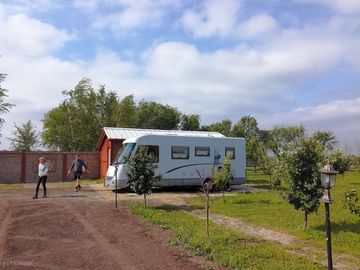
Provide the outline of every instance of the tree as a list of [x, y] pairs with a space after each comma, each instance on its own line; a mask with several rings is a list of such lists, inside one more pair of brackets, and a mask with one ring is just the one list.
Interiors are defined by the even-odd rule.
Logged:
[[27, 151], [31, 151], [36, 150], [37, 147], [40, 146], [40, 137], [38, 133], [30, 120], [29, 120], [25, 123], [23, 123], [18, 126], [14, 123], [15, 129], [13, 133], [14, 137], [8, 139], [12, 142], [10, 144], [11, 146], [11, 150], [24, 152]]
[[261, 170], [262, 170], [264, 174], [269, 176], [269, 182], [271, 186], [272, 184], [272, 178], [274, 174], [275, 166], [275, 158], [270, 157], [266, 154], [264, 154], [261, 161]]
[[180, 130], [190, 130], [195, 131], [200, 130], [200, 116], [196, 114], [192, 114], [186, 115], [187, 114], [182, 114], [181, 117], [180, 126]]
[[260, 131], [258, 127], [258, 123], [255, 117], [249, 115], [243, 117], [234, 125], [232, 133], [233, 133], [233, 136], [238, 137], [242, 137], [246, 139], [248, 139], [254, 137], [259, 137], [260, 133]]
[[223, 197], [224, 199], [224, 194], [226, 187], [228, 187], [230, 183], [231, 179], [231, 173], [230, 175], [231, 167], [231, 158], [233, 158], [229, 155], [225, 157], [222, 170], [218, 171], [215, 171], [213, 174], [213, 184], [217, 187], [221, 189]]
[[281, 154], [285, 154], [292, 149], [297, 147], [302, 140], [305, 136], [305, 128], [302, 124], [298, 126], [294, 126], [284, 127], [275, 126], [270, 132], [269, 147], [275, 155], [280, 156]]
[[232, 132], [232, 136], [241, 137], [245, 138], [246, 146], [246, 158], [248, 162], [254, 166], [255, 171], [261, 160], [266, 151], [265, 147], [261, 140], [261, 133], [258, 127], [258, 123], [255, 118], [249, 115], [241, 118], [234, 126]]
[[231, 120], [226, 119], [209, 125], [205, 125], [201, 127], [201, 130], [205, 131], [209, 131], [218, 132], [226, 136], [231, 136], [232, 128], [232, 124]]
[[254, 170], [256, 173], [257, 168], [266, 152], [266, 150], [264, 146], [258, 137], [249, 137], [246, 141], [246, 159], [248, 163], [254, 166]]
[[272, 188], [277, 189], [279, 189], [280, 188], [282, 183], [289, 178], [288, 167], [287, 163], [286, 158], [285, 156], [275, 156], [273, 160], [273, 169], [272, 182], [271, 184]]
[[115, 113], [116, 122], [116, 126], [118, 127], [129, 128], [134, 128], [138, 126], [138, 113], [136, 105], [134, 101], [134, 97], [133, 95], [129, 95], [125, 97], [124, 97], [117, 106]]
[[345, 155], [341, 150], [337, 149], [335, 149], [331, 155], [330, 158], [330, 165], [331, 163], [336, 171], [338, 171], [344, 178], [344, 173], [350, 169], [352, 160], [351, 155]]
[[146, 196], [151, 193], [152, 188], [159, 179], [155, 175], [155, 170], [157, 166], [154, 162], [153, 164], [154, 158], [151, 154], [148, 154], [148, 150], [146, 146], [140, 146], [135, 154], [132, 158], [127, 161], [127, 169], [126, 174], [128, 178], [128, 182], [130, 189], [137, 193], [139, 195], [144, 195], [144, 205], [146, 209]]
[[324, 159], [324, 148], [315, 138], [303, 138], [300, 142], [298, 148], [293, 151], [289, 157], [288, 163], [289, 173], [291, 180], [290, 190], [289, 191], [287, 197], [288, 202], [293, 205], [295, 209], [304, 211], [304, 226], [307, 227], [308, 214], [317, 210], [321, 201], [319, 201], [323, 194], [319, 171]]
[[313, 138], [318, 140], [327, 150], [333, 150], [338, 142], [336, 139], [336, 138], [332, 131], [315, 131], [312, 135]]
[[113, 92], [106, 92], [103, 85], [97, 91], [93, 89], [90, 79], [84, 78], [77, 84], [73, 90], [67, 91], [63, 91], [63, 94], [66, 98], [62, 103], [45, 114], [43, 129], [43, 140], [45, 145], [52, 150], [69, 151], [94, 151], [103, 126], [112, 126], [114, 123], [113, 115], [118, 103], [117, 95]]
[[344, 195], [345, 203], [346, 207], [350, 210], [350, 212], [360, 217], [360, 202], [359, 197], [357, 193], [356, 189], [352, 189], [354, 190], [347, 191]]
[[180, 121], [180, 117], [181, 113], [175, 108], [171, 107], [168, 105], [163, 105], [159, 103], [142, 100], [139, 104], [137, 108], [138, 116], [138, 123], [137, 127], [147, 129], [155, 129], [170, 130], [177, 129]]
[[[7, 97], [7, 90], [2, 88], [1, 85], [1, 81], [2, 83], [5, 79], [5, 74], [0, 73], [0, 116], [3, 114], [10, 112], [8, 111], [15, 105], [5, 102], [5, 98]], [[0, 117], [0, 128], [1, 128], [5, 121], [4, 119]], [[1, 137], [1, 133], [0, 135]]]
[[115, 116], [117, 115], [113, 112], [115, 112], [119, 104], [118, 99], [118, 97], [116, 93], [112, 91], [106, 92], [105, 87], [105, 86], [101, 85], [98, 91], [95, 96], [96, 102], [95, 101], [97, 113], [99, 120], [99, 126], [102, 127], [111, 127], [116, 126], [116, 120]]
[[[199, 177], [199, 179], [202, 184], [201, 191], [205, 194], [206, 198], [206, 233], [209, 238], [209, 218], [210, 202], [210, 198], [209, 194], [212, 188], [212, 183], [211, 178], [207, 177], [209, 178], [204, 179], [203, 175], [200, 173], [198, 169], [196, 169], [196, 171]], [[213, 172], [214, 174], [214, 171]]]

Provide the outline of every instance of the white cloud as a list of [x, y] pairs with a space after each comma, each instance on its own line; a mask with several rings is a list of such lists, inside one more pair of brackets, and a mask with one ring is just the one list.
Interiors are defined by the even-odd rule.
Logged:
[[[136, 1], [128, 0], [118, 0], [116, 1], [105, 1], [105, 5], [111, 6], [114, 11], [108, 14], [103, 15], [99, 14], [98, 18], [94, 20], [93, 28], [98, 29], [109, 28], [114, 31], [121, 30], [127, 30], [131, 29], [151, 26], [160, 24], [168, 11], [167, 7], [168, 8], [174, 5], [178, 5], [178, 0], [160, 0], [156, 1], [148, 0], [140, 0]], [[92, 8], [93, 4], [89, 6]]]
[[276, 20], [271, 16], [266, 14], [260, 14], [252, 17], [246, 21], [240, 24], [239, 28], [239, 32], [240, 36], [249, 37], [249, 38], [258, 37], [272, 33], [278, 28], [278, 24]]
[[[3, 86], [10, 90], [8, 100], [18, 105], [6, 116], [7, 124], [1, 131], [4, 135], [1, 140], [9, 136], [14, 121], [18, 122], [31, 119], [38, 123], [45, 112], [58, 104], [63, 98], [61, 91], [72, 89], [82, 77], [92, 78], [95, 88], [100, 84], [106, 84], [107, 89], [117, 90], [120, 97], [134, 93], [136, 98], [150, 99], [176, 106], [183, 112], [200, 114], [205, 122], [215, 121], [225, 118], [236, 120], [243, 115], [256, 113], [260, 117], [261, 123], [281, 123], [288, 124], [304, 122], [321, 127], [321, 123], [335, 122], [336, 133], [347, 139], [345, 132], [339, 133], [342, 129], [347, 131], [356, 126], [353, 119], [359, 119], [356, 107], [359, 103], [334, 103], [272, 115], [274, 109], [294, 107], [296, 103], [296, 93], [288, 91], [298, 83], [324, 74], [339, 64], [357, 63], [353, 56], [359, 52], [360, 37], [355, 35], [360, 24], [359, 19], [336, 16], [318, 25], [307, 25], [300, 29], [281, 29], [274, 18], [265, 14], [254, 15], [243, 22], [236, 21], [235, 15], [240, 11], [241, 6], [239, 1], [210, 1], [197, 13], [188, 10], [183, 17], [184, 26], [196, 36], [202, 37], [238, 35], [242, 37], [254, 37], [271, 34], [267, 39], [253, 47], [241, 44], [232, 47], [203, 52], [194, 44], [183, 42], [166, 42], [158, 43], [146, 51], [140, 63], [123, 60], [120, 54], [111, 50], [99, 50], [94, 59], [82, 60], [62, 60], [54, 56], [53, 52], [64, 45], [74, 37], [70, 34], [51, 25], [22, 14], [7, 15], [6, 11], [0, 7], [0, 52], [3, 56], [0, 60], [0, 71], [9, 74]], [[114, 6], [114, 14], [120, 12], [119, 16], [104, 23], [101, 27], [110, 27], [114, 29], [130, 29], [134, 27], [140, 27], [153, 19], [158, 22], [162, 20], [165, 13], [160, 9], [160, 13], [147, 14], [156, 7], [168, 7], [172, 1], [163, 1], [156, 4], [152, 1], [137, 2], [108, 0], [105, 4]], [[92, 1], [87, 8], [95, 13], [100, 2]], [[341, 115], [340, 107], [347, 107], [343, 119], [334, 118], [337, 114]], [[125, 23], [120, 21], [129, 16]]]
[[16, 55], [31, 56], [44, 55], [54, 50], [62, 47], [65, 43], [73, 38], [73, 36], [65, 31], [60, 30], [49, 24], [44, 23], [36, 19], [30, 18], [24, 14], [6, 15], [3, 9], [2, 13], [0, 4], [0, 52], [3, 54], [11, 54], [15, 53]]
[[311, 107], [300, 108], [285, 112], [277, 113], [269, 115], [260, 115], [258, 118], [261, 127], [269, 129], [273, 127], [273, 125], [285, 125], [304, 124], [308, 130], [328, 130], [333, 131], [336, 137], [341, 140], [340, 146], [348, 145], [346, 146], [351, 148], [347, 150], [357, 154], [358, 149], [355, 144], [360, 142], [360, 98], [352, 100], [339, 100], [332, 102]]
[[199, 11], [188, 10], [184, 12], [182, 17], [181, 22], [184, 28], [192, 33], [196, 37], [209, 37], [213, 36], [226, 37], [233, 34], [234, 29], [237, 22], [237, 15], [240, 10], [241, 6], [241, 1], [237, 0], [228, 0], [220, 1], [214, 0], [210, 0], [203, 3], [203, 5]]

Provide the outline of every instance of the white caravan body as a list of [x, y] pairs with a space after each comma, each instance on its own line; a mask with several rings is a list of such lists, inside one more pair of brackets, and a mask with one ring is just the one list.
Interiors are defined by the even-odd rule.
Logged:
[[200, 173], [203, 179], [212, 176], [212, 171], [223, 165], [224, 159], [226, 155], [231, 155], [231, 174], [232, 176], [231, 185], [243, 184], [246, 180], [245, 175], [246, 164], [245, 145], [245, 140], [242, 138], [218, 137], [203, 137], [172, 135], [145, 135], [127, 139], [123, 143], [123, 147], [120, 151], [116, 159], [115, 163], [109, 166], [105, 180], [104, 185], [108, 187], [115, 188], [115, 181], [117, 178], [117, 188], [123, 188], [127, 187], [127, 179], [126, 172], [127, 168], [126, 159], [135, 155], [140, 146], [146, 146], [150, 152], [154, 155], [154, 161], [158, 166], [155, 172], [155, 176], [160, 176], [160, 179], [155, 186], [163, 187], [176, 186], [197, 186], [201, 185], [201, 181], [197, 171]]

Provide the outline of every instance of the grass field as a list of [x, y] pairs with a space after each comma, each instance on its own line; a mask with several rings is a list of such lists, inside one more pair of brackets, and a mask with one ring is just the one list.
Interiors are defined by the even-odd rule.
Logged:
[[219, 226], [215, 224], [210, 224], [211, 233], [209, 239], [206, 235], [205, 230], [205, 221], [195, 218], [181, 207], [166, 205], [158, 207], [149, 207], [145, 209], [142, 204], [136, 203], [129, 205], [132, 212], [142, 217], [150, 222], [165, 228], [173, 230], [175, 233], [171, 241], [174, 244], [179, 245], [192, 250], [197, 254], [205, 257], [225, 266], [235, 269], [252, 269], [257, 270], [264, 269], [268, 270], [277, 269], [298, 269], [325, 269], [319, 264], [311, 262], [299, 256], [289, 254], [278, 245], [262, 240], [256, 239], [230, 230]]
[[[211, 212], [237, 218], [247, 221], [252, 224], [270, 228], [297, 236], [298, 238], [312, 241], [317, 246], [325, 247], [325, 227], [324, 206], [322, 202], [318, 212], [308, 216], [308, 228], [304, 230], [303, 219], [303, 212], [294, 210], [294, 208], [285, 201], [279, 192], [269, 190], [269, 191], [250, 193], [238, 193], [236, 196], [226, 197], [225, 203], [222, 198], [211, 198]], [[341, 175], [337, 177], [336, 184], [331, 193], [335, 201], [330, 208], [332, 232], [332, 245], [334, 251], [342, 252], [360, 255], [360, 218], [351, 213], [344, 206], [343, 195], [346, 190], [355, 189], [360, 193], [360, 171], [346, 172], [344, 179]], [[258, 172], [248, 171], [248, 183], [264, 188], [269, 188], [268, 177]], [[204, 198], [200, 198], [189, 203], [194, 206], [204, 206]]]

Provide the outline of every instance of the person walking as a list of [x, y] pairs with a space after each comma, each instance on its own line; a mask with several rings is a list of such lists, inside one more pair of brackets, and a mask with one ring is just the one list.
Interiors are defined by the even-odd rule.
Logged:
[[76, 180], [76, 187], [75, 189], [77, 193], [81, 188], [80, 182], [81, 174], [87, 170], [86, 162], [81, 159], [79, 154], [77, 154], [75, 155], [75, 159], [72, 163], [72, 165], [68, 172], [68, 176], [70, 173], [72, 169], [74, 172], [74, 180]]
[[44, 191], [42, 198], [46, 198], [47, 196], [46, 184], [48, 173], [48, 166], [45, 158], [44, 157], [40, 157], [39, 159], [38, 174], [39, 178], [37, 183], [35, 195], [31, 198], [36, 199], [38, 198], [39, 187], [42, 182], [43, 189], [43, 193]]

